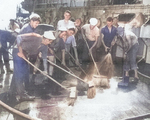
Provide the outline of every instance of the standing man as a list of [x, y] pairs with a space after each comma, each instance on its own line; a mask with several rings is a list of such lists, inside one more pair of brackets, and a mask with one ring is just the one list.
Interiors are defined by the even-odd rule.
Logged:
[[83, 63], [84, 62], [88, 62], [90, 61], [89, 52], [90, 51], [96, 61], [96, 48], [95, 48], [98, 38], [100, 34], [99, 33], [99, 28], [96, 26], [98, 22], [99, 21], [95, 18], [91, 18], [90, 20], [90, 24], [86, 24], [82, 26], [81, 31], [82, 35], [85, 41], [86, 40], [87, 42], [89, 47], [89, 51], [86, 43], [84, 43], [82, 58]]
[[[14, 43], [16, 39], [17, 38], [13, 35], [12, 34], [11, 32], [3, 30], [0, 30], [0, 45], [1, 43], [0, 52], [0, 69], [1, 73], [0, 71], [1, 75], [2, 73], [6, 73], [5, 72], [3, 68], [4, 64], [5, 66], [7, 74], [8, 73], [14, 72], [10, 69], [9, 59], [9, 55], [8, 51], [10, 48]], [[9, 46], [6, 44], [9, 43]]]
[[75, 26], [73, 22], [71, 21], [70, 20], [71, 15], [71, 11], [67, 10], [64, 12], [64, 19], [63, 20], [59, 20], [57, 25], [57, 29], [58, 31], [61, 27], [65, 27], [66, 29], [70, 26], [74, 26], [75, 29]]
[[115, 44], [115, 39], [116, 41], [115, 36], [117, 35], [117, 31], [116, 27], [113, 26], [113, 18], [112, 17], [108, 17], [106, 23], [107, 21], [107, 25], [102, 28], [101, 30], [102, 38], [102, 42], [105, 48], [106, 53], [108, 50], [109, 49]]

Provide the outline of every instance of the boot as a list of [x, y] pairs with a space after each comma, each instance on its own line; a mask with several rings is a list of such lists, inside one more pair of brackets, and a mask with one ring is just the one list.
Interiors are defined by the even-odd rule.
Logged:
[[129, 83], [129, 76], [124, 76], [122, 81], [118, 83], [118, 87], [128, 87]]

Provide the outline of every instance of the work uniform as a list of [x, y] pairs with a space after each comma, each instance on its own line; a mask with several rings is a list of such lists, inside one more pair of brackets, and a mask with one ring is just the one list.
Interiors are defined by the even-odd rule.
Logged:
[[[16, 39], [17, 38], [10, 33], [12, 32], [1, 30], [0, 31], [0, 41], [1, 45], [0, 52], [0, 65], [1, 73], [5, 72], [4, 71], [3, 66], [3, 61], [4, 59], [4, 64], [6, 67], [7, 72], [11, 71], [10, 70], [9, 59], [9, 55], [8, 50], [15, 41]], [[9, 46], [6, 44], [9, 43]]]
[[69, 20], [67, 21], [69, 22], [65, 22], [65, 20], [59, 20], [57, 26], [57, 30], [59, 30], [59, 28], [64, 27], [67, 29], [70, 27], [68, 26], [74, 26], [75, 29], [75, 26], [73, 22]]
[[[96, 39], [100, 34], [99, 35], [99, 30], [97, 26], [96, 26], [92, 29], [90, 29], [90, 24], [86, 24], [83, 26], [82, 27], [83, 30], [84, 28], [86, 40], [88, 44], [89, 48], [91, 48], [96, 41]], [[82, 60], [83, 62], [87, 62], [91, 61], [90, 57], [89, 56], [89, 51], [86, 43], [84, 42], [83, 52], [82, 56]], [[95, 47], [92, 49], [92, 53], [95, 60], [96, 60], [96, 48]]]
[[[24, 25], [20, 31], [19, 34], [33, 33], [35, 32], [35, 28], [32, 28], [30, 24], [31, 23], [28, 23]], [[34, 64], [35, 64], [37, 56], [36, 54], [34, 55], [33, 53], [30, 57], [29, 55], [29, 61]], [[33, 69], [34, 71], [33, 67], [30, 66], [30, 71], [28, 72], [33, 73]], [[28, 81], [29, 81], [29, 80], [28, 79]]]
[[124, 64], [124, 71], [134, 70], [138, 68], [137, 66], [136, 59], [139, 46], [138, 39], [137, 37], [133, 32], [129, 31], [125, 31], [123, 41], [124, 39], [124, 46], [126, 57]]
[[[14, 93], [14, 94], [16, 93], [21, 97], [27, 92], [24, 90], [29, 88], [29, 66], [27, 62], [22, 58], [17, 55], [19, 51], [19, 49], [18, 48], [14, 48], [13, 53], [14, 70], [11, 84], [10, 91]], [[29, 37], [25, 36], [18, 36], [17, 39], [17, 44], [21, 46], [24, 54], [26, 58], [27, 59], [29, 55], [36, 54], [38, 54], [38, 50], [41, 43], [42, 39], [41, 37], [27, 36]]]
[[[65, 52], [66, 56], [65, 54], [65, 60], [67, 65], [70, 66], [69, 64], [70, 56], [69, 54], [73, 53], [71, 51], [72, 49], [70, 48], [76, 49], [76, 42], [74, 36], [72, 36], [74, 35], [70, 36], [66, 39], [65, 44]], [[74, 52], [75, 52], [75, 51], [74, 50]], [[77, 52], [77, 51], [76, 50], [76, 52]], [[72, 54], [72, 56], [73, 56], [73, 55]]]
[[111, 43], [116, 35], [117, 35], [117, 31], [116, 27], [112, 26], [111, 31], [110, 33], [109, 30], [107, 26], [104, 27], [101, 29], [101, 33], [104, 35], [104, 39], [103, 37], [104, 42], [107, 47], [111, 47]]

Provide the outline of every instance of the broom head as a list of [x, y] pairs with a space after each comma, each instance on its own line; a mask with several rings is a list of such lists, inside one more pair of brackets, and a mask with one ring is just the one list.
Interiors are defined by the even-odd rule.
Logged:
[[68, 106], [73, 106], [77, 97], [77, 91], [76, 87], [71, 87], [70, 92], [69, 99]]
[[96, 93], [96, 89], [94, 85], [94, 82], [92, 81], [87, 82], [89, 83], [89, 87], [87, 93], [87, 97], [91, 99], [95, 97]]

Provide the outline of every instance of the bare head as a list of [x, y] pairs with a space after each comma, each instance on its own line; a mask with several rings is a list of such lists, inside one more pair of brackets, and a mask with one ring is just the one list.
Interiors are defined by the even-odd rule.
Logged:
[[107, 22], [107, 26], [110, 27], [113, 25], [113, 18], [112, 17], [108, 17], [106, 21]]
[[37, 14], [33, 14], [31, 15], [30, 16], [30, 24], [32, 28], [36, 28], [40, 23], [41, 21], [41, 17]]
[[71, 11], [67, 10], [66, 10], [64, 14], [64, 18], [65, 20], [69, 20], [71, 16]]

